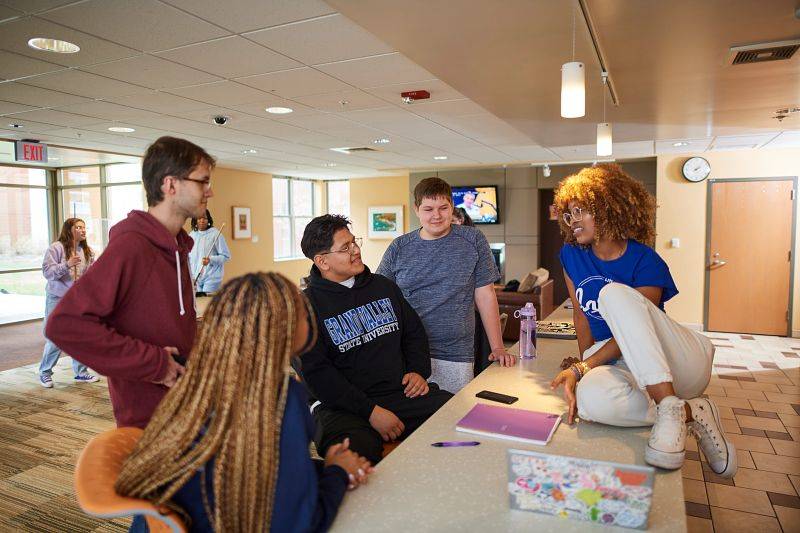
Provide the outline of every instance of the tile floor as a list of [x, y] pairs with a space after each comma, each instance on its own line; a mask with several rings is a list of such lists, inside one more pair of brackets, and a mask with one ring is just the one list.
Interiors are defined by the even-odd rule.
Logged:
[[683, 468], [684, 491], [689, 532], [800, 532], [800, 403], [800, 339], [717, 333], [708, 333], [716, 348], [713, 375], [706, 393], [719, 406], [723, 424], [728, 437], [737, 446], [739, 469], [734, 479], [722, 479], [715, 475], [701, 459], [694, 439], [688, 439], [687, 460]]

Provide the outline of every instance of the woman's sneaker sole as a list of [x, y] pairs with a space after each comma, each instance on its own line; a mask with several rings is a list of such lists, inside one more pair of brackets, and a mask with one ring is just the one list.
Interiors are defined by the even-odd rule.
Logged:
[[647, 445], [645, 453], [645, 461], [649, 464], [667, 470], [677, 470], [683, 466], [685, 459], [685, 450], [680, 452], [666, 452], [654, 449]]

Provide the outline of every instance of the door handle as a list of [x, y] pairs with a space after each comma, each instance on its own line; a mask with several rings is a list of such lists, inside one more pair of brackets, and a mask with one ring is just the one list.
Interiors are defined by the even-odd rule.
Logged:
[[708, 270], [713, 270], [721, 267], [728, 263], [727, 262], [723, 260], [719, 259], [720, 254], [716, 252], [713, 256], [713, 259], [708, 266], [707, 265]]

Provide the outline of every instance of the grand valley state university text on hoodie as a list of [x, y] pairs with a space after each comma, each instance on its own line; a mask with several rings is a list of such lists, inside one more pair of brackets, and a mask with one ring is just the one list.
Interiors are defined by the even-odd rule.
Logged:
[[182, 228], [175, 237], [154, 216], [142, 211], [131, 211], [125, 219], [111, 228], [108, 247], [91, 268], [67, 292], [47, 322], [46, 336], [69, 355], [107, 377], [114, 414], [118, 426], [145, 427], [157, 406], [168, 390], [165, 386], [152, 383], [165, 377], [170, 356], [164, 347], [176, 347], [182, 356], [187, 357], [193, 345], [196, 329], [196, 312], [194, 306], [194, 292], [188, 266], [188, 255], [194, 242]]
[[426, 379], [431, 375], [430, 354], [427, 335], [419, 316], [405, 299], [397, 285], [383, 276], [372, 274], [366, 266], [364, 271], [356, 277], [352, 288], [324, 279], [313, 265], [308, 288], [305, 292], [312, 304], [317, 315], [319, 334], [316, 345], [301, 357], [301, 374], [312, 396], [312, 403], [318, 401], [329, 408], [345, 410], [368, 419], [380, 397], [403, 393], [402, 379], [405, 373], [414, 372]]

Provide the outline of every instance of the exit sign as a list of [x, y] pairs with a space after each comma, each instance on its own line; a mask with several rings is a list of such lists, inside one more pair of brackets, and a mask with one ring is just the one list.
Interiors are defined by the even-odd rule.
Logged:
[[15, 141], [15, 161], [36, 162], [47, 162], [47, 145], [42, 143], [26, 141]]

